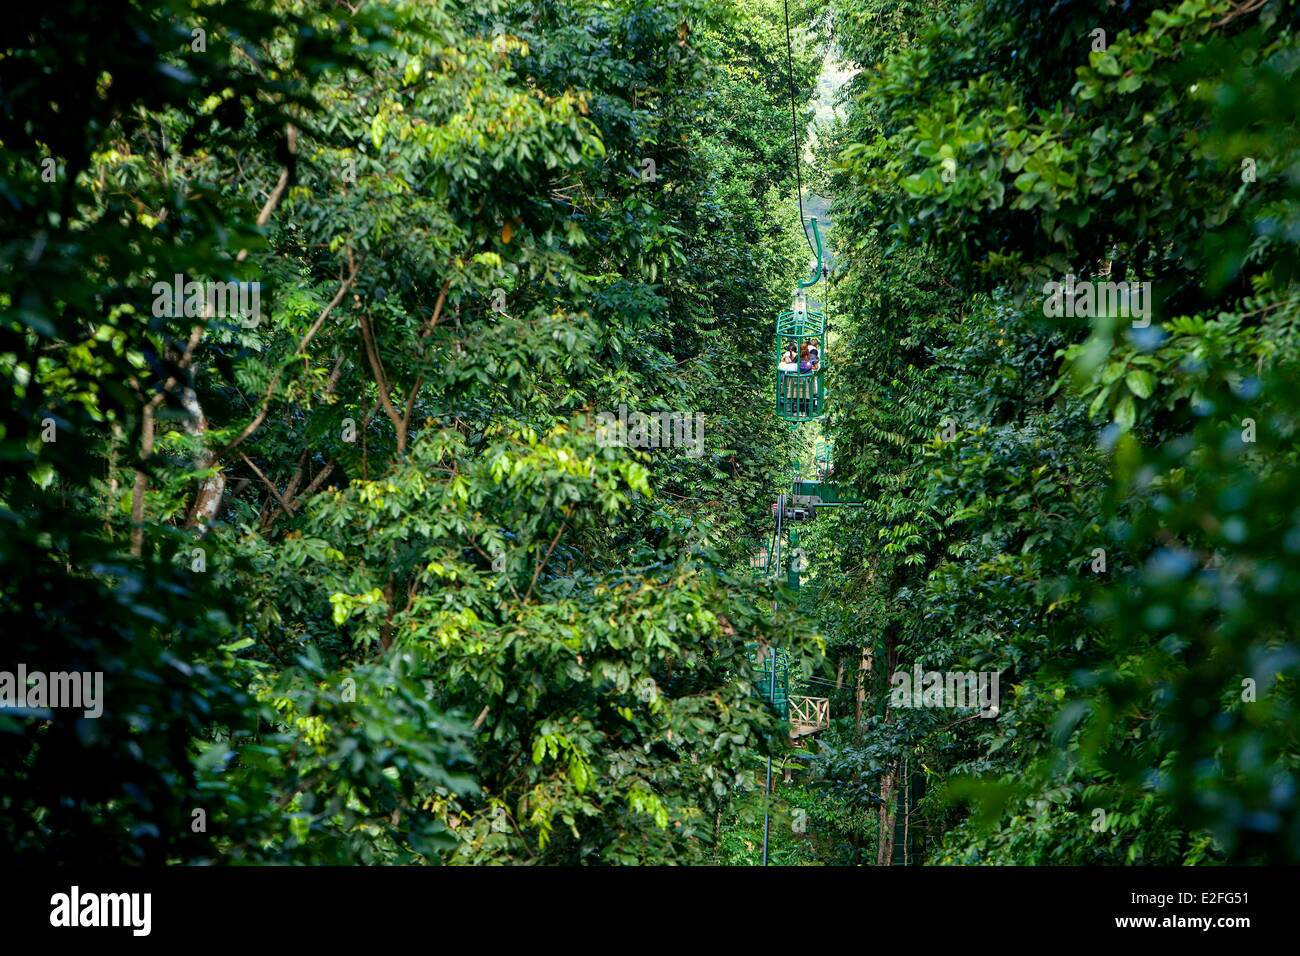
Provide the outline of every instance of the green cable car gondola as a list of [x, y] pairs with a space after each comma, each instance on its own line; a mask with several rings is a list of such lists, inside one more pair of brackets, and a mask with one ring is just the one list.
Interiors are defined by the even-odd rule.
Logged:
[[818, 481], [826, 481], [830, 476], [833, 469], [833, 448], [830, 442], [818, 442], [815, 447], [814, 454], [814, 463]]
[[823, 372], [825, 348], [825, 318], [822, 312], [801, 307], [797, 303], [796, 308], [781, 313], [777, 320], [775, 356], [777, 366], [776, 389], [776, 412], [779, 418], [792, 422], [803, 422], [822, 418], [825, 414], [826, 390], [823, 383]]
[[826, 325], [824, 313], [808, 307], [801, 291], [815, 285], [823, 277], [822, 246], [818, 222], [814, 216], [810, 221], [816, 257], [811, 276], [798, 282], [799, 291], [793, 308], [781, 313], [777, 319], [775, 340], [776, 384], [776, 412], [779, 418], [795, 424], [822, 418], [825, 414], [827, 391], [823, 383], [823, 372], [826, 344]]
[[751, 660], [754, 665], [754, 671], [752, 676], [754, 691], [782, 720], [789, 720], [789, 694], [788, 657], [785, 651], [767, 646], [760, 647], [757, 643], [751, 642], [745, 646], [753, 656]]

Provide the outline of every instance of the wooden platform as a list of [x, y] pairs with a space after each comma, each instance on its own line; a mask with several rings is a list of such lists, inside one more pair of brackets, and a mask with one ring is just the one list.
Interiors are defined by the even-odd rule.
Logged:
[[789, 735], [792, 740], [822, 731], [829, 727], [829, 698], [798, 696], [790, 696], [789, 701]]

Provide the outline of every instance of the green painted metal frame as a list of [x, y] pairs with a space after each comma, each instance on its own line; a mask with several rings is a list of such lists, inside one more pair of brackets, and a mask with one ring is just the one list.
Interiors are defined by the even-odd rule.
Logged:
[[805, 289], [817, 284], [823, 276], [823, 248], [817, 218], [811, 216], [810, 221], [815, 248], [816, 261], [812, 275], [807, 279], [799, 280], [797, 284], [799, 289]]
[[798, 590], [800, 583], [800, 569], [799, 564], [801, 557], [800, 539], [798, 531], [792, 528], [788, 534], [789, 556], [786, 571], [786, 578], [787, 584], [791, 589]]
[[824, 481], [796, 480], [791, 485], [791, 496], [803, 503], [803, 499], [816, 499], [811, 502], [815, 508], [830, 507], [862, 507], [865, 503], [858, 492], [848, 487]]

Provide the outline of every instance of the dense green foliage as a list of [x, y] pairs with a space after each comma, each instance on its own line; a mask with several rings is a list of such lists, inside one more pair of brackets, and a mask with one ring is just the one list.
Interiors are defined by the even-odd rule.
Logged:
[[[1295, 588], [1300, 585], [1295, 502], [1296, 225], [1300, 200], [1293, 108], [1300, 79], [1294, 3], [947, 3], [933, 26], [882, 35], [880, 3], [846, 0], [838, 5], [843, 48], [865, 67], [844, 93], [848, 114], [825, 149], [842, 259], [831, 304], [843, 330], [834, 377], [837, 478], [856, 484], [870, 505], [819, 532], [820, 615], [835, 657], [857, 667], [860, 647], [873, 657], [861, 727], [842, 719], [821, 760], [819, 792], [837, 794], [825, 826], [851, 812], [876, 808], [888, 844], [900, 786], [912, 786], [911, 853], [932, 862], [1062, 863], [1284, 861], [1299, 857]], [[927, 670], [1001, 671], [1002, 706], [996, 721], [962, 711], [890, 707], [889, 675], [919, 663]], [[1049, 317], [1043, 283], [1067, 277], [1152, 282], [1150, 326], [1103, 311], [1092, 318]]]
[[[18, 859], [629, 862], [702, 859], [714, 841], [718, 811], [755, 784], [746, 770], [776, 725], [750, 691], [746, 641], [794, 643], [791, 621], [730, 572], [760, 532], [781, 436], [765, 407], [768, 316], [800, 267], [784, 75], [768, 68], [786, 53], [780, 8], [769, 3], [510, 2], [214, 4], [72, 4], [21, 12], [0, 56], [4, 90], [3, 449], [4, 628], [14, 663], [105, 672], [105, 717], [19, 711], [0, 714], [3, 845]], [[619, 407], [703, 414], [702, 447], [638, 450], [602, 444], [594, 416]], [[158, 315], [153, 285], [184, 279], [260, 282], [260, 322], [218, 313]], [[801, 42], [797, 74], [806, 98], [818, 66]]]
[[[0, 846], [16, 860], [238, 863], [757, 863], [763, 850], [780, 864], [1282, 862], [1300, 859], [1298, 713], [1300, 302], [1299, 19], [1295, 0], [842, 1], [789, 11], [777, 0], [378, 0], [348, 6], [308, 0], [77, 2], [14, 11], [0, 54], [0, 625], [7, 638], [0, 670], [103, 672], [103, 716], [40, 704], [0, 709]], [[830, 419], [790, 430], [773, 415], [772, 322], [807, 269], [790, 136], [817, 115], [807, 208], [830, 206], [834, 272], [827, 288]], [[749, 560], [771, 540], [773, 497], [831, 440], [834, 478], [863, 502], [801, 528], [798, 592], [752, 575]], [[787, 650], [795, 692], [830, 698], [830, 728], [793, 743], [754, 689], [755, 654]], [[914, 670], [1000, 674], [997, 711], [899, 704], [893, 675]], [[1049, 282], [1150, 282], [1150, 292], [1079, 316], [1050, 307]], [[674, 434], [611, 444], [608, 418], [663, 411], [679, 416]], [[260, 310], [240, 315], [210, 293], [169, 297], [174, 280], [259, 290]], [[835, 112], [812, 96], [850, 66]]]

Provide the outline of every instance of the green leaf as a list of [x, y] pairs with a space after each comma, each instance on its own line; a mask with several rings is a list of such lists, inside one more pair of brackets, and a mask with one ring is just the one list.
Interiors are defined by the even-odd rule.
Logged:
[[1152, 373], [1144, 370], [1133, 370], [1128, 373], [1125, 380], [1130, 391], [1139, 398], [1149, 398], [1153, 392], [1155, 384], [1155, 379]]
[[1136, 419], [1136, 408], [1132, 395], [1124, 395], [1116, 405], [1114, 420], [1125, 431], [1131, 429]]
[[1099, 74], [1109, 77], [1117, 77], [1121, 75], [1121, 68], [1119, 63], [1115, 56], [1109, 53], [1103, 53], [1096, 59], [1095, 68]]

